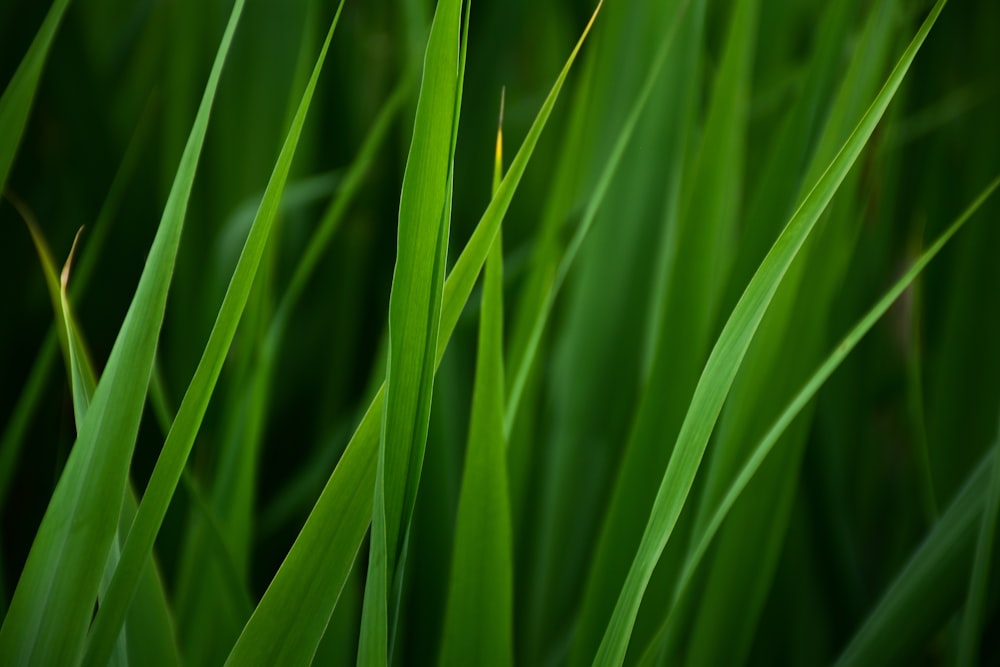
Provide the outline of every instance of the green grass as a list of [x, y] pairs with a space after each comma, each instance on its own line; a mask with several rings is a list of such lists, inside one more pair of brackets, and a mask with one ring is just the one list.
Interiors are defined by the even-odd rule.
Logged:
[[1000, 480], [996, 424], [1000, 406], [1000, 227], [995, 225], [1000, 168], [999, 8], [992, 3], [903, 0], [845, 3], [702, 0], [486, 4], [460, 0], [139, 3], [61, 1], [0, 4], [0, 607], [0, 665], [356, 665], [991, 664], [1000, 656], [996, 541]]

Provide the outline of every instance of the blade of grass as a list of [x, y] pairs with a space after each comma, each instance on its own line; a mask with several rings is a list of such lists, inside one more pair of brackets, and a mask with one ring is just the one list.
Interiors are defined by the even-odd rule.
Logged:
[[985, 510], [996, 460], [1000, 453], [1000, 442], [989, 448], [983, 459], [974, 469], [922, 543], [913, 553], [849, 642], [834, 664], [838, 667], [854, 667], [883, 665], [901, 662], [917, 647], [927, 643], [930, 633], [939, 628], [959, 609], [965, 587], [963, 583], [973, 563], [978, 520]]
[[[383, 409], [384, 385], [377, 392], [289, 552], [243, 631], [226, 664], [234, 665], [259, 664], [308, 665], [324, 632], [368, 527], [372, 512], [381, 413]], [[599, 11], [599, 4], [543, 103], [498, 189], [445, 282], [436, 360], [439, 364], [506, 212], [577, 55]]]
[[136, 520], [126, 540], [120, 563], [103, 604], [95, 618], [84, 660], [84, 665], [99, 665], [104, 663], [132, 598], [140, 574], [148, 558], [193, 445], [246, 303], [277, 212], [306, 117], [343, 5], [341, 0], [275, 166], [207, 344], [200, 363], [183, 399], [137, 512]]
[[[885, 176], [887, 170], [870, 167], [877, 154], [877, 139], [838, 189], [838, 195], [799, 252], [776, 291], [733, 384], [714, 441], [712, 456], [704, 471], [701, 493], [691, 508], [695, 515], [693, 534], [698, 534], [749, 454], [748, 446], [759, 439], [823, 357], [824, 351], [831, 342], [827, 333], [836, 297], [849, 292], [844, 282], [860, 272], [853, 270], [863, 230], [865, 190], [870, 190], [865, 175], [873, 170]], [[703, 582], [692, 609], [679, 616], [689, 618], [690, 630], [672, 629], [673, 643], [695, 662], [743, 662], [751, 651], [765, 604], [776, 578], [781, 576], [779, 564], [815, 407], [807, 405], [746, 490], [715, 541], [711, 558], [702, 571]], [[828, 165], [879, 90], [912, 33], [902, 34], [895, 1], [874, 4], [868, 14], [815, 144], [807, 146], [808, 165], [799, 169], [805, 177], [769, 202], [761, 202], [758, 214], [770, 220], [756, 229], [765, 245], [773, 242], [788, 211]], [[881, 137], [905, 102], [896, 102], [891, 115], [882, 121], [876, 138]], [[733, 277], [741, 291], [752, 273]], [[891, 212], [871, 219], [895, 219]], [[761, 254], [747, 262], [756, 267]], [[717, 642], [720, 631], [729, 641]], [[662, 609], [657, 624], [666, 616]]]
[[[480, 321], [475, 383], [465, 464], [458, 504], [453, 555], [440, 664], [457, 666], [481, 664], [513, 665], [512, 542], [505, 441], [503, 436], [504, 398], [503, 357], [503, 259], [501, 230], [494, 240], [486, 263]], [[495, 195], [502, 177], [502, 135], [503, 101], [501, 97], [500, 128], [497, 135], [493, 189]]]
[[451, 218], [451, 196], [455, 147], [460, 116], [470, 5], [466, 5], [465, 34], [461, 34], [462, 0], [439, 0], [428, 39], [411, 143], [403, 179], [398, 220], [397, 249], [389, 306], [389, 345], [372, 523], [371, 552], [364, 599], [358, 660], [361, 665], [385, 665], [391, 659], [399, 592], [404, 569], [407, 538], [423, 462], [430, 413], [445, 266]]
[[[91, 228], [93, 232], [82, 255], [70, 293], [71, 299], [78, 299], [83, 293], [101, 254], [101, 249], [115, 219], [126, 186], [133, 177], [139, 158], [149, 136], [156, 105], [156, 96], [150, 95], [130, 140], [124, 156], [114, 176], [107, 195]], [[12, 477], [18, 463], [26, 432], [39, 406], [44, 387], [56, 357], [58, 329], [54, 323], [46, 336], [31, 369], [26, 383], [0, 438], [0, 508], [4, 507]]]
[[0, 99], [0, 191], [5, 186], [13, 164], [19, 144], [25, 129], [33, 102], [50, 48], [63, 16], [69, 4], [69, 0], [54, 0], [44, 20], [27, 51]]
[[134, 297], [81, 430], [37, 534], [0, 633], [0, 654], [14, 662], [75, 662], [83, 644], [106, 557], [111, 548], [141, 414], [186, 209], [219, 78], [244, 2], [236, 0], [172, 189]]
[[[70, 272], [82, 229], [77, 234], [61, 275], [57, 275], [51, 251], [34, 218], [22, 204], [18, 203], [17, 208], [31, 232], [46, 280], [59, 330], [74, 406], [74, 418], [78, 429], [82, 426], [97, 383], [94, 367], [75, 319], [67, 289]], [[180, 665], [179, 651], [174, 635], [173, 624], [164, 586], [155, 564], [151, 563], [143, 570], [135, 603], [128, 610], [128, 620], [117, 637], [114, 654], [109, 658], [109, 664], [127, 665], [131, 659], [142, 665]], [[119, 559], [122, 534], [128, 530], [136, 510], [135, 491], [129, 483], [122, 505], [122, 512], [107, 563], [104, 569], [98, 596], [99, 602], [103, 602], [111, 575]]]
[[1000, 178], [996, 178], [966, 209], [914, 262], [910, 267], [873, 307], [863, 317], [840, 342], [801, 388], [752, 451], [750, 456], [728, 489], [703, 530], [693, 542], [693, 547], [686, 558], [666, 619], [644, 653], [644, 662], [649, 662], [667, 635], [669, 623], [675, 620], [670, 615], [681, 597], [691, 592], [688, 587], [709, 546], [734, 504], [788, 427], [857, 345], [952, 238], [979, 209], [1000, 185]]
[[[994, 461], [979, 530], [960, 634], [957, 664], [961, 667], [970, 667], [978, 662], [979, 647], [990, 576], [990, 568], [998, 514], [1000, 514], [1000, 456], [994, 454]], [[1000, 448], [1000, 437], [999, 437], [996, 448]]]
[[623, 662], [632, 628], [646, 586], [683, 506], [723, 403], [744, 355], [774, 293], [795, 256], [864, 147], [900, 84], [916, 54], [947, 1], [938, 1], [896, 66], [885, 85], [840, 151], [798, 208], [754, 276], [729, 318], [713, 349], [697, 386], [665, 473], [637, 553], [595, 660], [596, 665], [619, 665]]

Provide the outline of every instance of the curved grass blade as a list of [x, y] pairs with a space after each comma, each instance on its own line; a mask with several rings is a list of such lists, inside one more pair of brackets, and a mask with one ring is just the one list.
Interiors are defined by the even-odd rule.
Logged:
[[28, 50], [0, 98], [0, 191], [5, 186], [21, 139], [26, 125], [48, 53], [62, 19], [69, 4], [69, 0], [55, 0], [45, 17]]
[[[467, 448], [456, 521], [454, 549], [440, 665], [513, 665], [512, 535], [507, 472], [506, 444], [503, 433], [504, 403], [503, 350], [503, 269], [502, 232], [497, 233], [486, 262], [480, 322], [475, 382]], [[502, 130], [503, 102], [501, 97], [500, 127], [497, 137], [493, 190], [495, 195], [502, 176]]]
[[[155, 565], [151, 563], [143, 571], [135, 603], [128, 609], [128, 622], [119, 634], [109, 664], [128, 665], [130, 660], [143, 665], [180, 665], [180, 657], [163, 582]], [[87, 412], [97, 383], [94, 367], [73, 314], [67, 290], [70, 270], [80, 237], [79, 231], [61, 274], [57, 275], [51, 251], [34, 218], [19, 201], [16, 206], [29, 228], [42, 266], [57, 321], [63, 323], [58, 328], [72, 393], [76, 426], [80, 428]], [[130, 526], [136, 510], [135, 491], [130, 483], [123, 501], [115, 539], [104, 571], [98, 598], [103, 601], [111, 573], [118, 562], [121, 544], [121, 536]]]
[[978, 210], [1000, 185], [999, 177], [991, 183], [974, 201], [914, 262], [911, 266], [873, 307], [864, 316], [841, 341], [793, 398], [753, 450], [747, 461], [733, 481], [696, 541], [685, 561], [667, 617], [644, 653], [644, 662], [649, 661], [667, 635], [669, 625], [674, 619], [670, 615], [680, 599], [690, 592], [688, 587], [711, 542], [740, 495], [789, 426], [862, 339], [952, 238]]
[[661, 43], [649, 72], [616, 139], [612, 150], [589, 198], [580, 222], [563, 252], [551, 284], [531, 317], [531, 329], [521, 356], [511, 362], [514, 374], [507, 397], [505, 419], [505, 434], [509, 436], [526, 383], [537, 353], [540, 341], [562, 284], [591, 228], [623, 156], [658, 80], [684, 13], [690, 0], [683, 0], [678, 7], [678, 15]]
[[[1000, 514], [1000, 456], [994, 455], [994, 462], [979, 531], [972, 571], [970, 579], [960, 635], [957, 663], [960, 667], [971, 667], [978, 662], [979, 646], [990, 576], [989, 575], [998, 514]], [[996, 445], [1000, 449], [1000, 437]]]
[[964, 590], [963, 582], [973, 563], [978, 520], [984, 512], [997, 458], [1000, 454], [1000, 443], [996, 443], [985, 455], [921, 544], [909, 559], [835, 662], [836, 667], [878, 666], [897, 663], [917, 646], [925, 645], [931, 632], [941, 627], [959, 608]]
[[162, 321], [186, 209], [221, 72], [244, 2], [236, 0], [218, 51], [175, 180], [134, 297], [74, 447], [42, 521], [0, 633], [0, 659], [6, 662], [74, 663], [80, 655], [106, 557], [111, 548]]
[[[47, 334], [33, 364], [27, 381], [0, 438], [0, 508], [4, 507], [10, 483], [19, 459], [27, 429], [39, 405], [44, 387], [56, 357], [57, 339], [61, 329], [54, 323]], [[126, 186], [133, 175], [141, 152], [149, 135], [153, 114], [155, 97], [151, 96], [145, 107], [92, 228], [94, 230], [87, 243], [70, 289], [71, 300], [78, 298], [83, 293], [100, 256], [100, 251], [113, 223]]]
[[[372, 512], [381, 413], [383, 409], [384, 385], [378, 390], [294, 543], [242, 633], [227, 661], [231, 665], [264, 664], [304, 665], [310, 661], [322, 637], [368, 527]], [[578, 53], [600, 9], [599, 4], [545, 100], [497, 191], [445, 282], [436, 360], [439, 364], [506, 212]]]
[[744, 355], [773, 295], [792, 261], [864, 147], [898, 88], [916, 54], [947, 1], [939, 0], [893, 70], [884, 86], [838, 154], [803, 201], [765, 258], [731, 314], [710, 355], [697, 386], [658, 492], [636, 556], [595, 659], [595, 665], [619, 665], [623, 662], [634, 622], [647, 584], [684, 504], [711, 433]]
[[140, 574], [152, 550], [155, 539], [181, 476], [244, 309], [277, 212], [306, 117], [343, 4], [341, 0], [277, 161], [198, 367], [181, 404], [137, 512], [136, 519], [126, 540], [119, 566], [109, 588], [105, 603], [99, 610], [92, 629], [84, 661], [85, 665], [104, 665], [133, 594]]

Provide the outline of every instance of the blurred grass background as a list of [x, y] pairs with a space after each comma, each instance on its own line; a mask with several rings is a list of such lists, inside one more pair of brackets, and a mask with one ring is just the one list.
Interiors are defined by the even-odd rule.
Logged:
[[[648, 470], [645, 495], [614, 518], [625, 536], [612, 560], [629, 564], [655, 488], [704, 359], [740, 293], [791, 212], [843, 76], [859, 49], [869, 48], [870, 83], [852, 92], [838, 146], [866, 107], [930, 4], [915, 0], [847, 1], [839, 16], [824, 2], [760, 0], [748, 32], [745, 96], [736, 95], [735, 139], [714, 144], [703, 181], [696, 164], [737, 1], [690, 2], [669, 62], [544, 334], [509, 445], [515, 542], [515, 655], [517, 664], [588, 663], [610, 614], [588, 582], [640, 407], [663, 357], [671, 405], [649, 408], [659, 443], [630, 465]], [[693, 664], [814, 664], [835, 658], [996, 437], [1000, 392], [1000, 208], [994, 200], [950, 246], [833, 377], [741, 500], [699, 574], [700, 603], [685, 609], [681, 653]], [[251, 465], [252, 538], [231, 545], [249, 600], [257, 600], [272, 578], [381, 378], [399, 192], [416, 99], [413, 85], [290, 320], [260, 414], [245, 403], [263, 329], [309, 242], [309, 236], [392, 92], [418, 74], [433, 4], [420, 0], [347, 2], [295, 162], [279, 224], [188, 468], [227, 528], [231, 499], [220, 477], [232, 446], [254, 440], [254, 417], [261, 421], [259, 457]], [[787, 295], [788, 318], [761, 329], [772, 349], [749, 353], [757, 365], [741, 372], [691, 498], [717, 497], [751, 443], [835, 341], [1000, 169], [1000, 3], [954, 2], [945, 9], [882, 124], [801, 259], [801, 286]], [[83, 225], [82, 252], [100, 254], [75, 309], [98, 366], [106, 359], [135, 287], [230, 5], [202, 0], [81, 0], [71, 5], [57, 36], [7, 188], [31, 208], [59, 260]], [[176, 408], [196, 364], [334, 4], [319, 0], [249, 0], [227, 64], [190, 205], [157, 357], [167, 404]], [[519, 311], [552, 251], [570, 235], [675, 12], [676, 2], [609, 0], [504, 221], [508, 359], [518, 342]], [[454, 260], [490, 198], [492, 153], [501, 87], [506, 87], [505, 138], [516, 148], [591, 10], [589, 2], [474, 2], [456, 169], [450, 255]], [[398, 660], [421, 665], [437, 656], [468, 421], [477, 318], [474, 298], [437, 376], [427, 453], [410, 548]], [[2, 505], [2, 581], [6, 605], [75, 433], [70, 392], [54, 354]], [[12, 206], [0, 206], [0, 425], [7, 425], [53, 321], [45, 285], [29, 235]], [[0, 1], [0, 82], [9, 80], [49, 6], [45, 2]], [[169, 591], [182, 591], [193, 510], [182, 486], [156, 546]], [[353, 657], [367, 549], [363, 549], [319, 656], [338, 663]], [[685, 246], [667, 250], [716, 198], [726, 203], [733, 226], [719, 248], [684, 258]], [[905, 657], [929, 664], [949, 663], [958, 630], [944, 617]], [[132, 469], [140, 489], [153, 468], [163, 436], [152, 409], [146, 412]], [[661, 620], [655, 576], [632, 640], [640, 652]], [[108, 231], [92, 228], [125, 156], [131, 150]], [[672, 349], [662, 330], [688, 316], [705, 318]], [[983, 661], [1000, 662], [1000, 624], [989, 614]], [[224, 657], [242, 625], [222, 624], [215, 638]], [[185, 605], [212, 607], [197, 590], [192, 601], [174, 597], [185, 644]], [[616, 594], [624, 574], [611, 565], [607, 585]], [[708, 295], [693, 306], [671, 292]], [[87, 248], [100, 232], [104, 247]]]

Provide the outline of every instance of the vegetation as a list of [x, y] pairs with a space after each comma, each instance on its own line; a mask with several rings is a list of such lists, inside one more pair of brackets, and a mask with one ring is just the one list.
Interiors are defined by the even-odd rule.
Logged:
[[0, 322], [0, 665], [480, 665], [993, 664], [1000, 659], [996, 536], [1000, 501], [1000, 250], [1000, 81], [1000, 4], [915, 0], [686, 0], [577, 2], [163, 0], [0, 3]]

